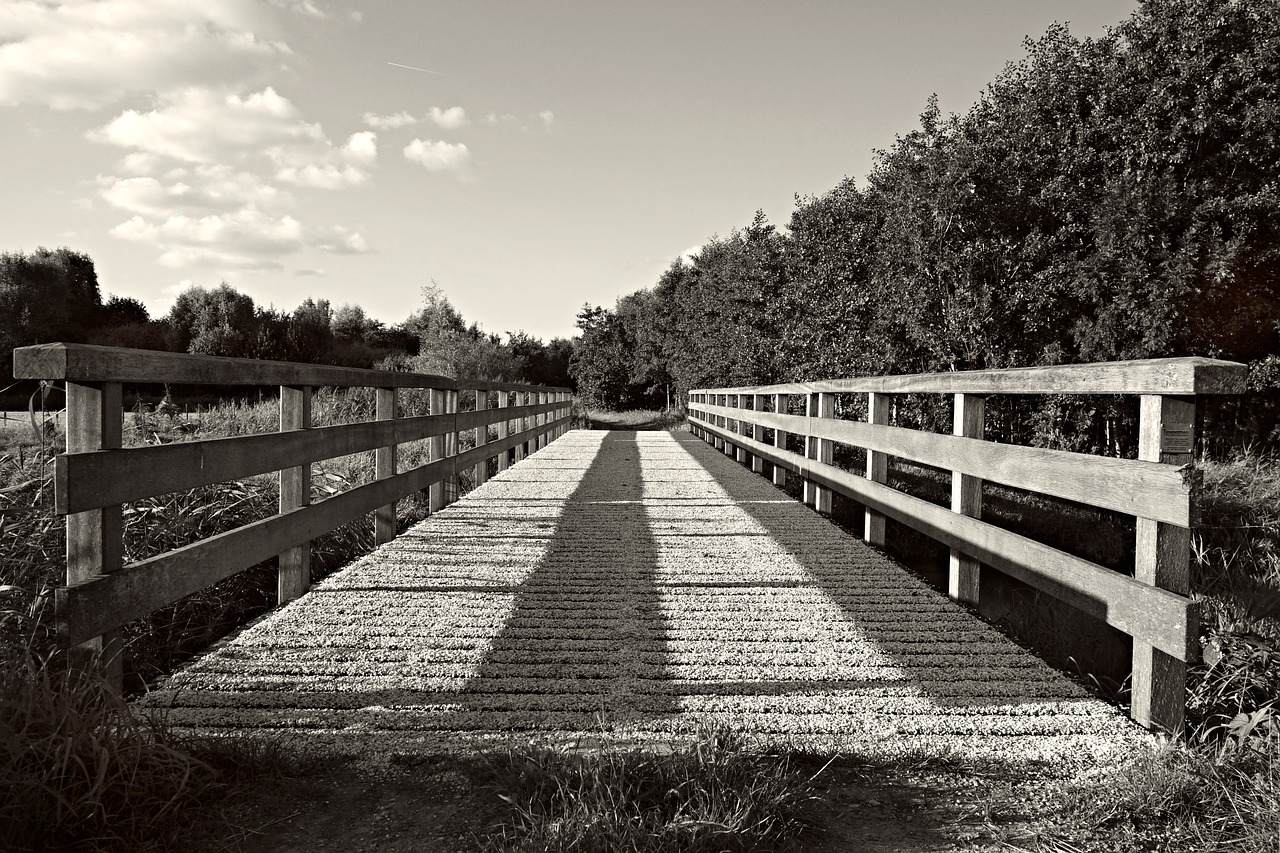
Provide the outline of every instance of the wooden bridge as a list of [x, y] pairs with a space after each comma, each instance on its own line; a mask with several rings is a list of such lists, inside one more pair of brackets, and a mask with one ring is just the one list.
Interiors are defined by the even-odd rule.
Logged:
[[[1188, 595], [1187, 563], [1197, 481], [1192, 466], [1196, 395], [1243, 391], [1243, 366], [1198, 359], [849, 380], [755, 388], [697, 390], [690, 395], [691, 433], [569, 431], [566, 391], [388, 373], [47, 344], [15, 351], [16, 375], [68, 382], [68, 453], [58, 461], [58, 506], [68, 517], [68, 586], [58, 596], [63, 641], [112, 657], [120, 624], [272, 554], [281, 554], [281, 608], [220, 644], [139, 702], [200, 731], [288, 730], [313, 745], [350, 753], [435, 751], [512, 738], [672, 740], [719, 720], [763, 742], [867, 754], [916, 753], [1088, 765], [1146, 742], [1144, 730], [972, 614], [982, 565], [1008, 573], [1089, 612], [1133, 637], [1133, 716], [1146, 726], [1180, 726], [1185, 666], [1198, 653], [1196, 607]], [[120, 382], [281, 384], [281, 433], [119, 450]], [[120, 566], [119, 506], [130, 499], [280, 469], [281, 514], [150, 560]], [[1009, 393], [1133, 394], [1141, 399], [1140, 459], [1122, 460], [983, 441], [982, 398]], [[1136, 516], [1136, 573], [1127, 576], [980, 521], [983, 479]], [[883, 545], [885, 517], [895, 518], [951, 546], [951, 596], [941, 594], [826, 518], [833, 490], [866, 506], [865, 540]], [[372, 510], [380, 547], [305, 593], [307, 541]], [[309, 429], [309, 389], [321, 384], [378, 387], [378, 422]], [[319, 459], [377, 448], [377, 480], [310, 506], [307, 465]], [[954, 394], [955, 436], [888, 425], [891, 394]], [[938, 507], [885, 484], [889, 455], [951, 471], [953, 507]], [[394, 501], [422, 488], [432, 488], [432, 517], [394, 537]], [[394, 445], [427, 436], [437, 443], [432, 462], [398, 472]], [[397, 418], [395, 388], [428, 388], [432, 415]], [[831, 462], [837, 442], [865, 450], [865, 473], [850, 473]], [[865, 395], [866, 421], [837, 418], [837, 395]], [[474, 471], [475, 489], [450, 504], [448, 487], [463, 469]], [[803, 481], [805, 505], [776, 488], [790, 473]]]

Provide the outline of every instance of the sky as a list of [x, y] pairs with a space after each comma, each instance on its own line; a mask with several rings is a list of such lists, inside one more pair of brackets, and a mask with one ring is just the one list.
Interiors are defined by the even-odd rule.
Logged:
[[848, 176], [863, 184], [878, 149], [914, 128], [931, 92], [945, 112], [965, 112], [1006, 63], [1023, 57], [1022, 40], [1062, 21], [1078, 36], [1098, 36], [1137, 8], [1125, 0], [681, 0], [372, 0], [0, 0], [0, 252], [65, 246], [93, 257], [103, 293], [139, 298], [158, 317], [185, 287], [227, 282], [262, 304], [290, 311], [307, 297], [357, 305], [391, 325], [421, 306], [423, 286], [437, 285], [466, 319], [491, 332], [569, 337], [582, 304], [612, 306], [619, 296], [650, 286], [677, 257], [749, 223], [757, 209], [783, 227], [800, 196], [822, 194]]

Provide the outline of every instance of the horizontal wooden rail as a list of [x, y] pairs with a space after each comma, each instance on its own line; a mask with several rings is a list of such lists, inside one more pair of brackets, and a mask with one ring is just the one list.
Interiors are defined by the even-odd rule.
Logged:
[[[1199, 395], [1244, 393], [1248, 368], [1241, 364], [1201, 358], [1175, 358], [1111, 363], [880, 377], [862, 377], [729, 388], [695, 389], [688, 394], [691, 431], [763, 474], [762, 460], [772, 464], [773, 483], [783, 486], [787, 470], [802, 477], [804, 501], [827, 513], [833, 491], [865, 506], [864, 536], [871, 545], [884, 545], [884, 518], [893, 518], [950, 548], [948, 593], [963, 603], [978, 605], [980, 566], [990, 566], [1105, 622], [1132, 637], [1132, 716], [1145, 725], [1177, 730], [1183, 721], [1186, 663], [1197, 659], [1199, 610], [1190, 596], [1190, 533], [1197, 521], [1198, 474], [1194, 466], [1195, 398]], [[1138, 460], [1129, 460], [992, 442], [984, 439], [984, 398], [993, 395], [1117, 394], [1138, 396], [1140, 404]], [[1132, 515], [1136, 519], [1135, 572], [1128, 576], [981, 520], [983, 481]], [[953, 394], [954, 434], [946, 435], [889, 425], [891, 394]], [[891, 456], [950, 472], [952, 491], [950, 510], [886, 485], [886, 462]], [[865, 476], [832, 465], [832, 442], [866, 450]], [[868, 416], [866, 422], [835, 418], [835, 398], [842, 394], [866, 394]], [[792, 396], [803, 396], [805, 416], [790, 414]], [[786, 449], [791, 436], [804, 442], [804, 454]], [[764, 429], [773, 430], [773, 444], [764, 443]]]
[[[79, 644], [191, 594], [277, 554], [358, 519], [379, 508], [456, 474], [459, 470], [530, 439], [529, 431], [386, 478], [361, 485], [319, 502], [252, 523], [80, 583], [57, 590], [59, 639], [68, 646]], [[568, 426], [568, 416], [552, 422], [551, 427]]]
[[[461, 380], [436, 375], [265, 360], [208, 356], [71, 343], [48, 343], [14, 349], [14, 378], [148, 384], [179, 384], [228, 386], [273, 385], [325, 387], [438, 388], [456, 390], [524, 391], [534, 386], [525, 383]], [[568, 388], [536, 386], [547, 391], [568, 391]]]
[[186, 490], [383, 447], [486, 426], [502, 419], [497, 413], [506, 412], [505, 418], [555, 412], [560, 404], [552, 403], [455, 414], [442, 414], [357, 423], [278, 433], [271, 433], [132, 448], [62, 454], [55, 461], [55, 500], [57, 512], [64, 515]]
[[1016, 488], [1047, 494], [1089, 505], [1186, 527], [1194, 521], [1190, 466], [1174, 467], [1153, 462], [1121, 459], [992, 442], [952, 435], [927, 433], [910, 429], [829, 418], [819, 418], [754, 411], [745, 416], [741, 409], [692, 403], [691, 409], [720, 417], [749, 418], [751, 424], [856, 446], [940, 468], [953, 470]]
[[960, 548], [987, 563], [1102, 620], [1132, 636], [1142, 637], [1170, 655], [1186, 662], [1198, 649], [1195, 624], [1196, 605], [1190, 599], [1145, 584], [1096, 564], [902, 492], [833, 466], [749, 439], [706, 423], [703, 428], [765, 459], [899, 521], [951, 547]]
[[834, 379], [821, 381], [713, 389], [713, 393], [728, 394], [890, 393], [1057, 394], [1145, 394], [1168, 395], [1237, 394], [1246, 392], [1247, 373], [1239, 363], [1195, 357], [1087, 364]]
[[[431, 513], [457, 498], [459, 474], [468, 469], [478, 484], [483, 481], [491, 458], [504, 470], [513, 451], [518, 461], [564, 433], [569, 425], [569, 389], [398, 372], [192, 355], [59, 343], [15, 349], [15, 377], [67, 382], [68, 452], [56, 458], [55, 505], [67, 519], [67, 583], [57, 594], [58, 637], [80, 658], [94, 660], [119, 685], [122, 625], [279, 554], [278, 596], [282, 603], [305, 592], [310, 580], [310, 542], [318, 536], [372, 513], [377, 544], [395, 537], [396, 502], [417, 491], [428, 490]], [[234, 386], [280, 385], [280, 432], [133, 448], [122, 448], [122, 383]], [[203, 486], [273, 472], [280, 476], [280, 511], [275, 515], [135, 563], [123, 565], [121, 504]], [[375, 388], [375, 420], [318, 428], [312, 425], [312, 391], [319, 386]], [[318, 461], [373, 450], [373, 481], [312, 504], [310, 467]], [[427, 390], [430, 415], [401, 418], [397, 412], [397, 389]], [[397, 471], [397, 445], [429, 439], [430, 461], [406, 471]], [[475, 432], [475, 448], [459, 453], [459, 432]], [[475, 410], [459, 412], [461, 392], [475, 393]], [[488, 429], [496, 423], [498, 438], [490, 442]]]

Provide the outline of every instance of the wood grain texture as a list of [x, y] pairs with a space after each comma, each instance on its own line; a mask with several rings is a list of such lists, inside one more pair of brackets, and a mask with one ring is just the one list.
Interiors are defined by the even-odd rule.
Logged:
[[[1143, 725], [1172, 732], [1180, 731], [1184, 723], [1186, 678], [1186, 663], [1147, 643], [1135, 640], [1132, 651], [1131, 705], [1134, 718]], [[1193, 442], [1190, 437], [1195, 423], [1195, 398], [1145, 395], [1140, 398], [1138, 459], [1171, 467], [1191, 466], [1193, 459]], [[1183, 595], [1190, 593], [1190, 530], [1141, 517], [1136, 524], [1135, 578], [1140, 582]], [[1188, 437], [1175, 448], [1165, 444], [1171, 428], [1180, 439]]]
[[[66, 583], [70, 585], [120, 571], [123, 558], [123, 531], [121, 507], [117, 503], [70, 515], [66, 518]], [[94, 385], [68, 382], [66, 386], [67, 413], [66, 420], [66, 448], [68, 452], [121, 448], [123, 436], [122, 387], [116, 382]], [[61, 603], [56, 603], [59, 641], [70, 650], [71, 664], [86, 669], [97, 670], [114, 688], [121, 689], [123, 681], [123, 636], [116, 625], [72, 640], [65, 630], [65, 613]]]
[[[397, 522], [397, 507], [396, 502], [375, 509], [374, 519], [375, 544], [383, 544], [395, 538]], [[375, 448], [375, 479], [386, 479], [397, 474], [397, 445], [393, 443]], [[394, 421], [397, 417], [397, 388], [380, 388], [376, 390], [375, 416], [379, 422]]]
[[792, 453], [751, 441], [750, 449], [806, 478], [810, 478], [932, 537], [1082, 610], [1182, 661], [1197, 649], [1198, 606], [1188, 598], [1150, 586], [1090, 562], [978, 520], [968, 518], [860, 476]]
[[56, 460], [56, 503], [59, 512], [66, 513], [181, 491], [212, 483], [228, 481], [382, 447], [440, 435], [452, 427], [453, 420], [444, 414], [349, 424], [291, 432], [273, 433], [105, 451], [69, 454]]
[[[990, 442], [957, 436], [926, 433], [905, 428], [836, 419], [818, 419], [761, 412], [754, 416], [759, 423], [798, 434], [812, 435], [962, 473], [993, 482], [1187, 527], [1194, 522], [1189, 469], [1138, 460], [1128, 460]], [[703, 411], [716, 412], [716, 407], [700, 407]]]
[[[499, 417], [497, 431], [497, 438], [499, 442], [507, 438], [510, 432], [510, 392], [503, 391], [498, 394], [498, 409], [496, 413]], [[497, 471], [501, 472], [508, 468], [510, 452], [509, 448], [505, 451], [498, 453]]]
[[[787, 431], [779, 426], [776, 420], [773, 425], [774, 431], [773, 447], [785, 450], [788, 436]], [[774, 399], [775, 403], [774, 414], [787, 415], [789, 404], [789, 394], [775, 394]], [[775, 466], [772, 473], [772, 483], [781, 488], [786, 486], [786, 467]], [[760, 422], [759, 416], [756, 422]]]
[[[867, 506], [864, 510], [864, 542], [877, 547], [884, 547], [886, 542], [886, 528], [884, 515]], [[871, 392], [867, 394], [868, 420], [869, 425], [887, 427], [891, 408], [891, 397], [886, 394]], [[886, 483], [888, 456], [885, 452], [867, 448], [865, 476], [869, 481], [882, 484]]]
[[1088, 364], [837, 379], [813, 382], [717, 389], [695, 389], [702, 393], [780, 393], [803, 394], [819, 392], [850, 393], [866, 392], [893, 393], [1056, 394], [1147, 394], [1166, 395], [1237, 394], [1246, 392], [1247, 366], [1240, 363], [1196, 357], [1185, 357]]
[[[82, 382], [108, 382], [230, 385], [436, 388], [457, 389], [460, 385], [451, 378], [433, 375], [261, 360], [218, 357], [67, 343], [48, 343], [14, 349], [14, 378], [59, 379]], [[468, 385], [478, 385], [489, 390], [520, 390], [537, 387], [519, 383], [469, 381]]]
[[[765, 410], [767, 397], [766, 395], [752, 395], [752, 409], [757, 412]], [[758, 455], [752, 454], [751, 459], [751, 468], [754, 473], [763, 473], [763, 460]], [[753, 424], [750, 437], [758, 441], [763, 441], [763, 427]]]
[[[948, 590], [952, 598], [963, 603], [976, 605], [979, 599], [980, 561], [952, 547], [949, 554]], [[984, 437], [984, 399], [980, 396], [969, 394], [955, 394], [954, 398], [953, 421], [953, 435], [980, 440]], [[951, 511], [973, 518], [982, 518], [982, 478], [954, 471], [951, 474]]]
[[[488, 469], [487, 456], [476, 464], [473, 471], [473, 482], [477, 487], [487, 481], [487, 473]], [[476, 390], [476, 414], [487, 415], [489, 408], [489, 392], [485, 390]], [[482, 425], [478, 425], [474, 428], [475, 432], [474, 447], [482, 447], [488, 443], [488, 427], [487, 422]]]
[[[278, 570], [278, 602], [282, 604], [300, 597], [310, 586], [311, 553], [309, 540], [293, 545], [280, 552]], [[279, 406], [281, 432], [304, 431], [311, 428], [312, 387], [281, 387]], [[308, 462], [300, 465], [282, 469], [279, 473], [279, 512], [283, 514], [310, 505], [311, 467]]]

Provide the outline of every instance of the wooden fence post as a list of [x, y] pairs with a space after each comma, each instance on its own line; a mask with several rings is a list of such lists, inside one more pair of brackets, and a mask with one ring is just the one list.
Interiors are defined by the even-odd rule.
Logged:
[[[775, 414], [788, 414], [789, 406], [789, 394], [775, 394]], [[787, 469], [780, 465], [775, 465], [773, 469], [773, 482], [775, 486], [785, 487]], [[775, 429], [774, 436], [774, 447], [786, 450], [788, 433], [781, 429]]]
[[[830, 393], [815, 393], [807, 395], [807, 412], [811, 418], [830, 418], [834, 416], [834, 395]], [[832, 464], [834, 442], [806, 435], [806, 456], [818, 462]], [[812, 497], [810, 503], [816, 511], [830, 515], [832, 507], [832, 494], [830, 489], [824, 488], [814, 482], [805, 480], [806, 495]]]
[[[526, 442], [523, 438], [514, 448], [514, 462], [517, 463], [523, 460], [526, 455]], [[527, 428], [528, 420], [524, 417], [515, 418], [516, 422], [516, 430], [517, 434], [523, 433]], [[516, 397], [517, 406], [527, 405], [529, 401], [529, 392], [517, 392]]]
[[[446, 413], [454, 415], [453, 424], [446, 436], [445, 453], [446, 457], [454, 457], [458, 454], [459, 438], [456, 415], [459, 409], [460, 399], [460, 391], [452, 389], [446, 392]], [[460, 473], [457, 469], [455, 462], [449, 466], [449, 475], [446, 481], [445, 500], [449, 505], [459, 500], [460, 486]]]
[[[374, 517], [375, 544], [382, 544], [392, 541], [396, 535], [397, 517], [397, 502], [393, 502], [375, 510]], [[375, 479], [384, 479], [394, 476], [397, 472], [397, 445], [393, 443], [375, 450]], [[381, 421], [394, 420], [397, 416], [397, 390], [393, 388], [377, 388], [376, 393], [376, 420]]]
[[[868, 507], [864, 514], [864, 541], [871, 545], [883, 548], [886, 540], [885, 535], [886, 516]], [[869, 392], [867, 396], [868, 414], [868, 423], [876, 425], [887, 425], [889, 421], [890, 399], [885, 393]], [[887, 480], [887, 455], [883, 452], [866, 449], [866, 479], [872, 482], [884, 484]]]
[[[980, 561], [952, 548], [949, 555], [949, 568], [948, 591], [952, 598], [963, 603], [977, 604], [979, 597], [980, 575]], [[985, 402], [983, 397], [971, 394], [958, 393], [954, 395], [953, 435], [977, 439], [984, 438], [984, 418]], [[951, 475], [952, 483], [951, 510], [973, 518], [982, 518], [982, 479], [953, 471]]]
[[[488, 458], [483, 458], [475, 466], [473, 472], [473, 485], [477, 487], [484, 484], [487, 480], [488, 464]], [[485, 390], [476, 390], [476, 412], [486, 412], [489, 408], [489, 392]], [[477, 425], [475, 432], [475, 446], [480, 447], [488, 444], [488, 425]]]
[[[748, 460], [748, 452], [745, 447], [737, 444], [735, 457], [736, 461], [741, 464], [747, 464]], [[749, 435], [751, 428], [749, 424], [745, 424], [740, 417], [735, 423], [735, 432], [741, 435]], [[735, 408], [742, 409], [746, 409], [746, 400], [750, 395], [740, 395], [735, 395]]]
[[[278, 576], [278, 602], [282, 604], [299, 597], [309, 588], [311, 554], [310, 541], [286, 550], [279, 555]], [[280, 386], [280, 432], [311, 429], [312, 388], [308, 386], [294, 387]], [[283, 513], [310, 505], [311, 464], [305, 464], [279, 471], [279, 511]]]
[[[764, 411], [766, 395], [757, 394], [753, 396], [752, 408], [754, 412], [758, 413]], [[761, 474], [763, 471], [763, 460], [758, 454], [752, 454], [751, 463], [751, 470], [755, 473]], [[762, 442], [764, 427], [757, 423], [753, 425], [751, 436], [756, 442]]]
[[[497, 468], [499, 472], [507, 470], [509, 464], [510, 448], [504, 450], [498, 455]], [[500, 442], [508, 437], [510, 421], [506, 418], [498, 422], [497, 438]], [[510, 391], [503, 390], [498, 392], [498, 409], [510, 408]]]
[[[1183, 727], [1185, 704], [1186, 664], [1134, 637], [1132, 644], [1131, 714], [1142, 725], [1177, 732]], [[1138, 456], [1140, 460], [1176, 465], [1188, 465], [1192, 463], [1195, 415], [1195, 397], [1141, 395]], [[1135, 578], [1141, 582], [1185, 596], [1190, 594], [1190, 529], [1138, 517], [1136, 526]], [[1189, 628], [1190, 637], [1196, 636], [1197, 626], [1193, 623]]]
[[[116, 505], [66, 515], [66, 535], [67, 585], [71, 586], [120, 569], [123, 563], [122, 507]], [[122, 386], [118, 381], [89, 385], [67, 381], [66, 451], [70, 453], [122, 447], [123, 429]], [[123, 688], [123, 644], [121, 630], [113, 630], [71, 649], [72, 664], [84, 669], [97, 668], [109, 684], [118, 691]], [[66, 605], [59, 600], [59, 610], [66, 610]]]
[[[428, 489], [428, 512], [433, 513], [437, 512], [444, 507], [444, 477], [431, 484]], [[428, 443], [429, 458], [432, 462], [445, 458], [445, 441], [442, 429], [442, 434], [432, 436]], [[430, 414], [435, 415], [443, 414], [446, 408], [445, 397], [446, 391], [434, 388], [429, 390], [430, 408]]]

